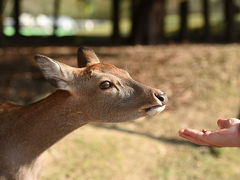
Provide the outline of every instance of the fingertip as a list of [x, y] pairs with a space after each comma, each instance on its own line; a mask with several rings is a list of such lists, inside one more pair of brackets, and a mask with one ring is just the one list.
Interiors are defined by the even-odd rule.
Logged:
[[217, 124], [223, 122], [227, 121], [229, 119], [218, 119], [217, 122]]
[[179, 135], [179, 136], [184, 138], [184, 129], [182, 129], [178, 131]]
[[218, 119], [217, 122], [218, 127], [221, 128], [222, 123], [223, 119]]
[[179, 130], [179, 132], [180, 135], [185, 135], [189, 134], [190, 130], [191, 129], [183, 129]]
[[184, 129], [181, 129], [177, 132], [182, 133], [184, 132]]
[[228, 128], [240, 122], [239, 119], [234, 118], [230, 118], [228, 119], [219, 119], [217, 122], [218, 125], [220, 129]]
[[193, 137], [197, 137], [201, 136], [205, 134], [206, 134], [208, 133], [203, 133], [202, 131], [194, 129], [185, 129], [183, 133], [185, 135]]
[[229, 119], [218, 119], [217, 124], [220, 129], [227, 128], [229, 127], [230, 123], [229, 124]]
[[193, 130], [186, 128], [188, 129], [184, 129], [184, 133], [188, 133], [192, 131]]
[[229, 119], [226, 118], [220, 118], [217, 120], [221, 120], [224, 121]]

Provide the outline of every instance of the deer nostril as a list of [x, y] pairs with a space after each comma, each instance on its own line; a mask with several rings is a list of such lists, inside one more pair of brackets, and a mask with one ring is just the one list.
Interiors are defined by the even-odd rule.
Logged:
[[164, 104], [166, 104], [168, 100], [168, 99], [165, 93], [161, 94], [155, 93], [153, 94]]

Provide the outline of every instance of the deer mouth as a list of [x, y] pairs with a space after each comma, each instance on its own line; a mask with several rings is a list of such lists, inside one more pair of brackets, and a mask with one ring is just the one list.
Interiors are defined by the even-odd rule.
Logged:
[[148, 116], [149, 115], [152, 116], [157, 114], [161, 112], [165, 109], [166, 105], [154, 105], [156, 106], [152, 106], [144, 109], [144, 110]]

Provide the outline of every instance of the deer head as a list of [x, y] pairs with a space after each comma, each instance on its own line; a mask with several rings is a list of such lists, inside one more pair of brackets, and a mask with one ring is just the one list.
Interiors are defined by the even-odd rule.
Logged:
[[94, 51], [84, 47], [85, 48], [79, 48], [78, 53], [78, 64], [79, 68], [71, 67], [65, 64], [56, 61], [48, 57], [41, 55], [37, 55], [35, 58], [46, 79], [55, 87], [69, 92], [72, 97], [72, 102], [68, 106], [74, 106], [74, 109], [79, 108], [80, 111], [89, 117], [90, 121], [97, 122], [119, 122], [131, 120], [148, 115], [154, 115], [164, 110], [167, 102], [167, 98], [166, 94], [159, 90], [144, 85], [132, 79], [128, 72], [118, 68], [110, 64], [100, 62]]

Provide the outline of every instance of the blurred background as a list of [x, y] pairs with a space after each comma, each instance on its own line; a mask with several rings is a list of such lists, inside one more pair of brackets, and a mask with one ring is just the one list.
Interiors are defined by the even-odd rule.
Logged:
[[1, 12], [0, 18], [1, 36], [1, 44], [27, 44], [25, 45], [42, 44], [67, 44], [71, 45], [81, 43], [98, 45], [114, 43], [125, 44], [156, 44], [160, 43], [188, 41], [193, 42], [238, 42], [240, 39], [240, 0], [103, 0], [39, 0], [35, 1], [31, 0], [1, 0], [0, 4]]
[[153, 87], [158, 88], [167, 93], [169, 100], [168, 108], [157, 116], [119, 124], [92, 124], [82, 127], [66, 137], [47, 151], [47, 155], [42, 172], [42, 180], [58, 179], [63, 180], [158, 180], [210, 180], [214, 179], [227, 180], [238, 180], [240, 176], [239, 169], [240, 160], [238, 148], [213, 148], [197, 146], [178, 137], [178, 130], [182, 128], [213, 129], [217, 128], [216, 122], [218, 118], [240, 117], [240, 60], [240, 0], [0, 0], [0, 101], [13, 101], [19, 104], [27, 104], [35, 102], [55, 91], [45, 80], [33, 59], [35, 54], [43, 54], [72, 66], [77, 66], [76, 53], [79, 46], [88, 46], [93, 49], [102, 61], [113, 64], [128, 71], [134, 79]]

